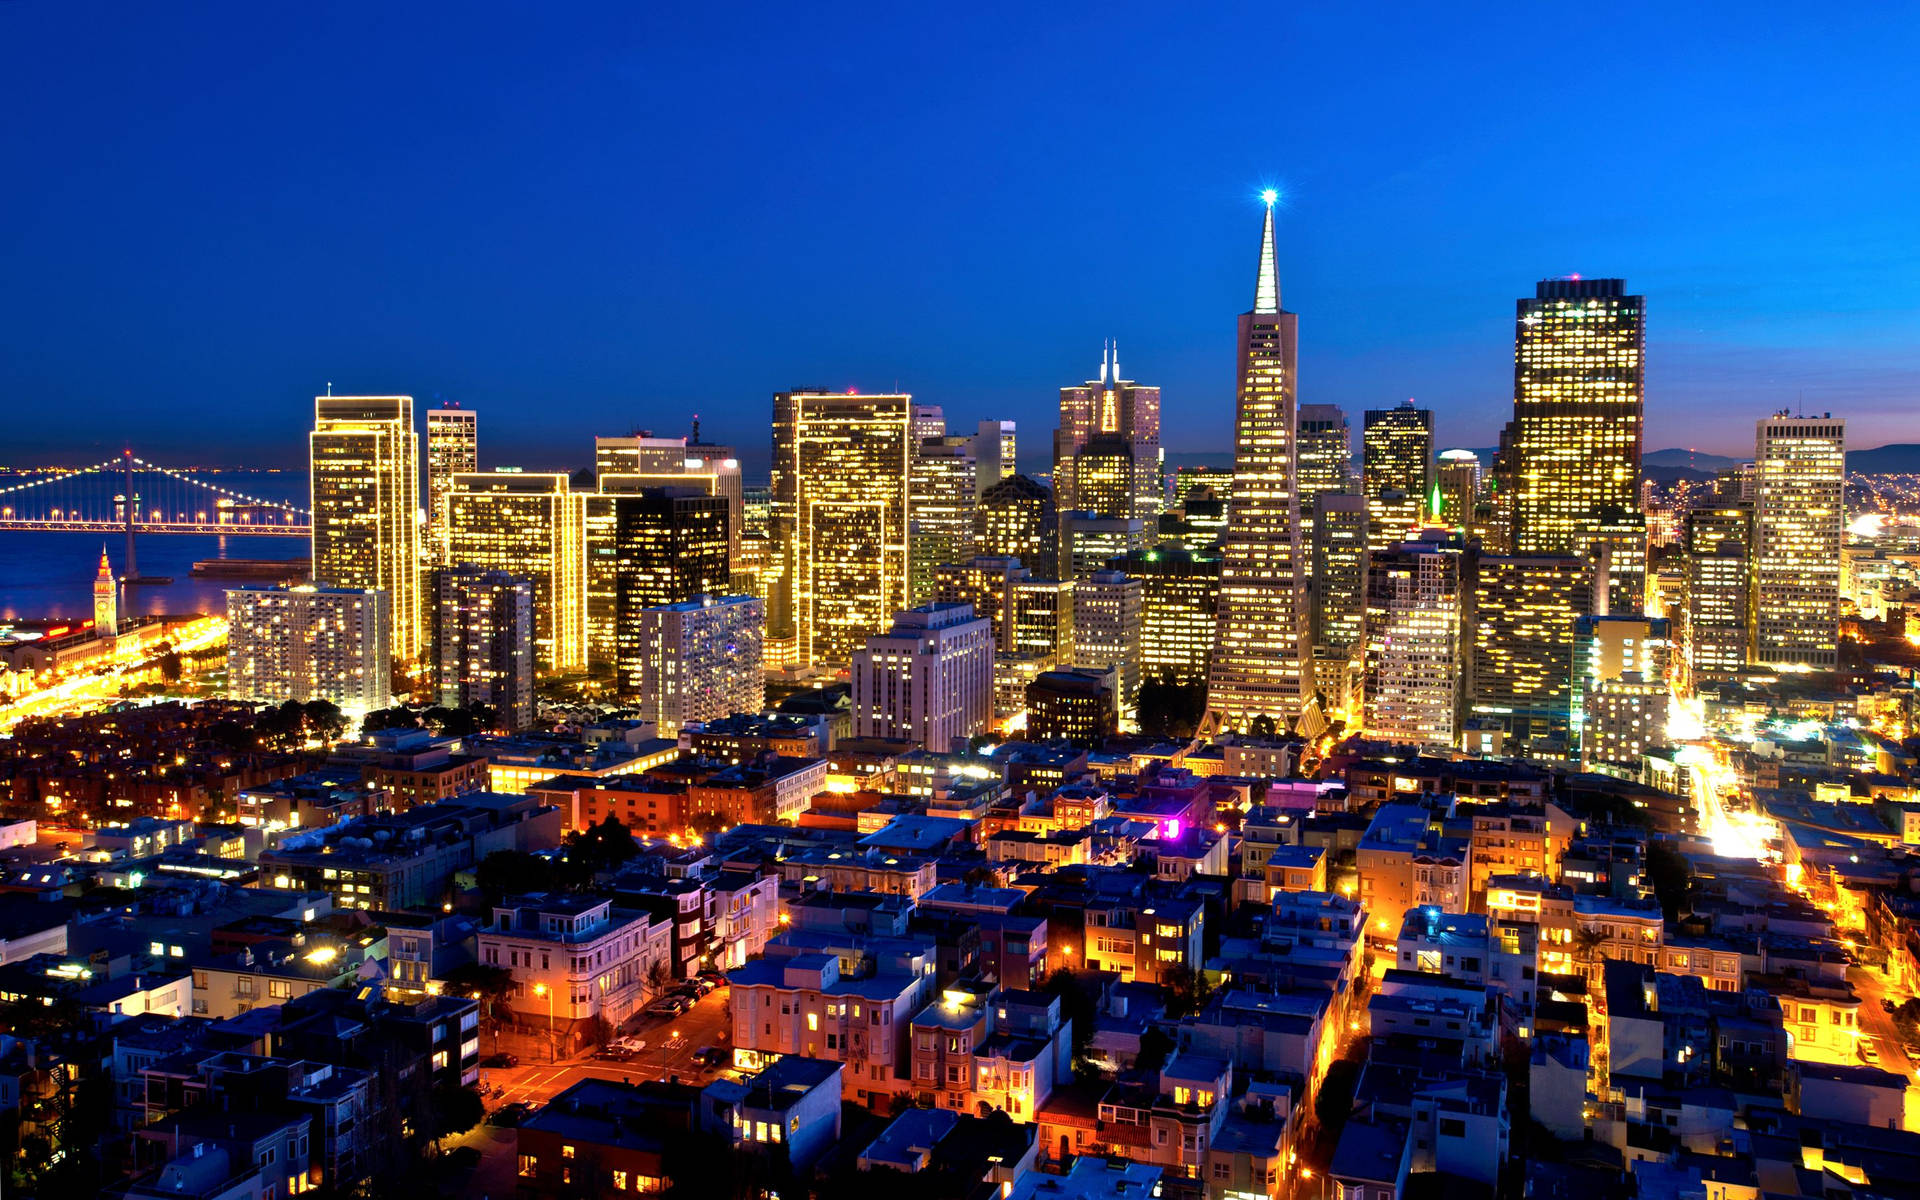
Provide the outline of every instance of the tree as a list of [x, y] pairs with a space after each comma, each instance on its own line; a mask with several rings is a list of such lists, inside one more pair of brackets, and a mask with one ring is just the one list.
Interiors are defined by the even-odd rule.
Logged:
[[162, 680], [169, 684], [178, 683], [182, 675], [182, 665], [179, 655], [170, 648], [159, 658], [159, 668]]
[[1263, 713], [1254, 717], [1250, 723], [1248, 730], [1248, 734], [1253, 737], [1271, 738], [1277, 735], [1278, 728], [1273, 718], [1267, 714]]
[[401, 704], [389, 708], [370, 712], [362, 720], [360, 732], [364, 735], [391, 729], [414, 729], [420, 727], [420, 722], [412, 710]]
[[597, 873], [620, 866], [638, 853], [638, 848], [626, 826], [615, 817], [609, 816], [597, 824], [567, 835], [564, 846], [565, 873], [572, 887], [581, 887], [591, 882]]
[[1137, 707], [1138, 721], [1143, 732], [1160, 736], [1191, 737], [1205, 713], [1206, 701], [1205, 687], [1199, 685], [1178, 683], [1170, 671], [1162, 671], [1158, 676], [1142, 684], [1138, 692]]
[[474, 1088], [449, 1085], [443, 1083], [433, 1089], [428, 1106], [432, 1127], [432, 1138], [436, 1144], [443, 1138], [458, 1136], [478, 1126], [485, 1117], [484, 1101]]
[[449, 972], [445, 981], [449, 992], [473, 997], [479, 1003], [479, 1015], [482, 1027], [492, 1027], [496, 1053], [499, 1047], [498, 1036], [503, 1017], [510, 1015], [509, 1003], [515, 982], [512, 972], [507, 968], [480, 963], [464, 964]]
[[1168, 1016], [1178, 1018], [1198, 1011], [1204, 1007], [1211, 993], [1211, 985], [1204, 974], [1191, 968], [1180, 968], [1162, 973], [1160, 984]]

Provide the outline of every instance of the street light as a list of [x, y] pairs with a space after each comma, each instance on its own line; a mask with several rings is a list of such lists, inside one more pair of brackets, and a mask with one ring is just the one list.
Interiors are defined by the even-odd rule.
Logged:
[[549, 1010], [549, 1041], [550, 1063], [557, 1062], [557, 1048], [554, 1039], [554, 1003], [552, 990], [544, 983], [536, 983], [533, 990], [535, 997], [546, 997]]

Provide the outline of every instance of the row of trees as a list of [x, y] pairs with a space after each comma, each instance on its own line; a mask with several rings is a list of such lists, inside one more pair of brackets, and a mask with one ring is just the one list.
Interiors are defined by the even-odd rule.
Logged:
[[460, 707], [449, 707], [436, 704], [421, 709], [402, 704], [367, 714], [360, 725], [363, 734], [392, 729], [425, 729], [438, 736], [460, 737], [497, 728], [498, 715], [495, 709], [483, 703], [476, 702]]

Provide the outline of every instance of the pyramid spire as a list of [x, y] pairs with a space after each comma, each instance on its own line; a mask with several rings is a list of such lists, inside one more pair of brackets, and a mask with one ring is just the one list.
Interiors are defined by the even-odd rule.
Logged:
[[1266, 204], [1266, 210], [1254, 307], [1252, 311], [1256, 314], [1277, 314], [1280, 310], [1275, 243], [1274, 208], [1277, 198], [1277, 192], [1269, 190], [1261, 195]]

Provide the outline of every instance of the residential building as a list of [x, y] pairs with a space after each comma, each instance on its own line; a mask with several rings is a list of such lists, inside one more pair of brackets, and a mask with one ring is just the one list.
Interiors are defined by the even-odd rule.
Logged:
[[389, 706], [394, 628], [389, 596], [385, 591], [344, 587], [250, 585], [227, 590], [228, 642], [228, 691], [237, 698], [270, 702], [328, 700], [350, 712], [362, 714]]
[[476, 934], [476, 953], [479, 963], [512, 971], [515, 983], [509, 1002], [521, 1023], [537, 1027], [542, 1018], [552, 1020], [552, 1034], [564, 1046], [580, 1026], [599, 1018], [617, 1028], [662, 990], [668, 978], [673, 926], [642, 913], [614, 909], [612, 901], [589, 895], [535, 895], [509, 896], [494, 907], [491, 921]]
[[501, 728], [512, 731], [533, 725], [535, 710], [534, 683], [537, 651], [536, 594], [531, 582], [503, 571], [474, 567], [444, 567], [433, 573], [435, 590], [433, 632], [435, 673], [439, 703], [450, 708], [483, 704], [495, 710]]
[[755, 596], [699, 596], [677, 603], [641, 608], [634, 615], [633, 654], [622, 662], [634, 674], [622, 681], [624, 690], [637, 697], [641, 718], [656, 724], [661, 736], [674, 737], [686, 725], [717, 720], [738, 713], [758, 713], [765, 701], [763, 639], [766, 603]]
[[865, 648], [853, 654], [853, 736], [902, 739], [930, 749], [945, 750], [987, 728], [993, 717], [994, 638], [991, 620], [975, 616], [971, 605], [936, 602], [896, 613], [889, 633], [867, 637]]

